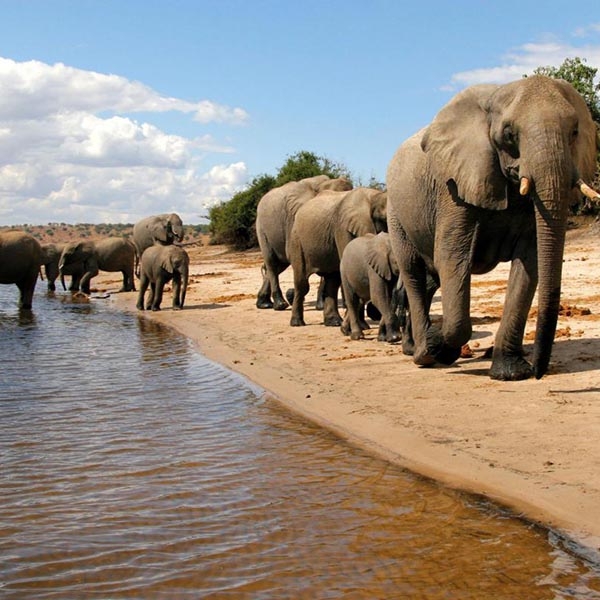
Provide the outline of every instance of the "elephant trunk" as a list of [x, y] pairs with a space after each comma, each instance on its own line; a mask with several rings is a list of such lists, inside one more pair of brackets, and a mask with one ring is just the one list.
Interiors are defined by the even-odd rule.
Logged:
[[[560, 307], [562, 269], [570, 198], [572, 193], [572, 186], [575, 181], [574, 168], [570, 162], [564, 159], [565, 151], [557, 153], [564, 158], [560, 160], [545, 156], [543, 163], [536, 163], [537, 169], [531, 169], [532, 173], [542, 173], [540, 177], [532, 176], [533, 188], [531, 192], [535, 209], [536, 225], [538, 274], [538, 313], [533, 358], [534, 375], [538, 380], [547, 372], [552, 350]], [[559, 140], [555, 146], [562, 147]]]

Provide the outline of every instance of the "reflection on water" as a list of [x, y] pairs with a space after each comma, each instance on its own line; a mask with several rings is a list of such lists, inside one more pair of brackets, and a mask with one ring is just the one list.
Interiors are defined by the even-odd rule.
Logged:
[[0, 351], [4, 361], [0, 379], [0, 449], [3, 463], [0, 478], [0, 598], [277, 598], [600, 598], [600, 568], [572, 554], [561, 539], [520, 521], [482, 501], [443, 489], [365, 453], [281, 409], [242, 379], [198, 355], [187, 340], [149, 320], [113, 310], [105, 299], [76, 305], [37, 293], [33, 315], [19, 315], [9, 286], [0, 286]]

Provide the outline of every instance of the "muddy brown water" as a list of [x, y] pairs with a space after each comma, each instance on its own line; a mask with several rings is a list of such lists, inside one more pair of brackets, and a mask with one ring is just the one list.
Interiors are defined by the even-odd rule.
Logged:
[[199, 355], [187, 339], [146, 319], [116, 311], [107, 300], [94, 299], [88, 305], [71, 302], [68, 294], [47, 297], [39, 284], [32, 315], [15, 309], [16, 288], [0, 285], [0, 453], [0, 599], [175, 598], [248, 599], [543, 598], [600, 598], [600, 566], [594, 556], [555, 533], [535, 526], [482, 499], [451, 491], [374, 457], [290, 413], [244, 379]]

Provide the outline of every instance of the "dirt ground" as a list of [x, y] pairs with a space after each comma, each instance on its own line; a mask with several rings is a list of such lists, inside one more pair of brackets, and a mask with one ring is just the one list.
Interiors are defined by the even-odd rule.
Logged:
[[[165, 294], [162, 311], [143, 315], [174, 327], [194, 340], [202, 352], [209, 358], [248, 377], [289, 408], [385, 458], [451, 486], [484, 495], [539, 523], [561, 530], [595, 550], [600, 550], [600, 282], [600, 252], [598, 244], [600, 225], [592, 221], [568, 232], [563, 277], [562, 307], [549, 373], [540, 380], [500, 382], [488, 378], [489, 360], [484, 352], [491, 347], [502, 310], [509, 265], [503, 265], [487, 275], [474, 278], [472, 293], [473, 337], [469, 345], [472, 354], [449, 367], [418, 368], [399, 346], [376, 341], [376, 326], [360, 341], [351, 341], [337, 329], [323, 326], [321, 313], [313, 309], [316, 285], [312, 286], [305, 314], [306, 328], [289, 327], [290, 311], [257, 310], [254, 300], [261, 281], [259, 252], [234, 253], [221, 246], [188, 246], [193, 272], [184, 311], [172, 311], [170, 292]], [[123, 308], [135, 310], [136, 293], [112, 294], [111, 299]], [[530, 344], [536, 327], [533, 309], [525, 336]], [[109, 291], [118, 283], [105, 275], [97, 284]], [[290, 268], [281, 277], [283, 290], [293, 285]], [[435, 298], [432, 313], [441, 317], [441, 303]]]

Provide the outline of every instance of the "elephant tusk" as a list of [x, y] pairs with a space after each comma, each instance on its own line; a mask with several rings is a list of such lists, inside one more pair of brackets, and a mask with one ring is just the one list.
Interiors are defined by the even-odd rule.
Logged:
[[583, 195], [590, 199], [600, 199], [600, 194], [588, 185], [580, 178], [576, 183], [580, 189]]
[[522, 177], [520, 181], [520, 187], [519, 191], [520, 195], [525, 196], [529, 193], [530, 183], [528, 178], [526, 177]]

